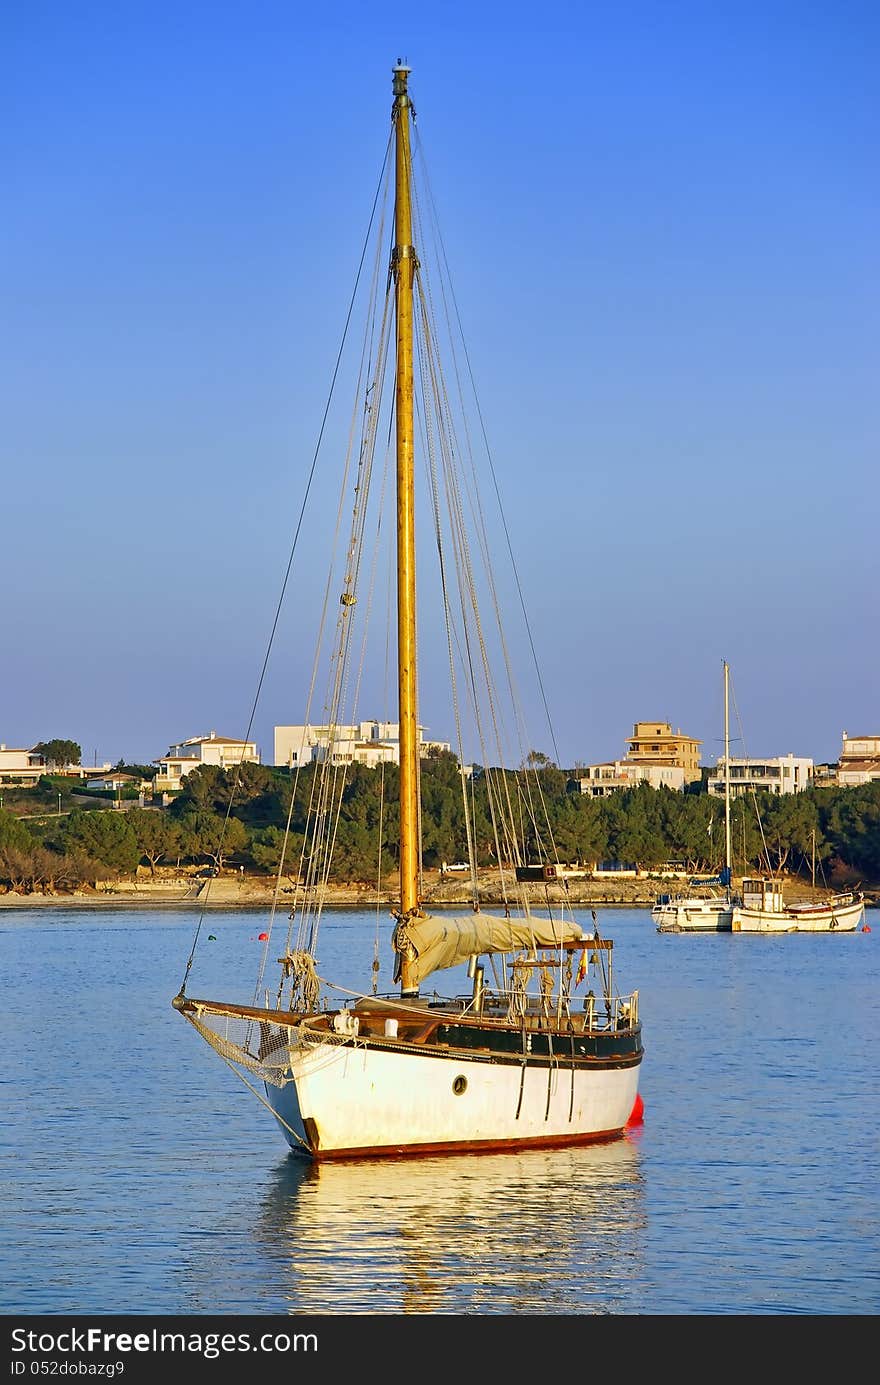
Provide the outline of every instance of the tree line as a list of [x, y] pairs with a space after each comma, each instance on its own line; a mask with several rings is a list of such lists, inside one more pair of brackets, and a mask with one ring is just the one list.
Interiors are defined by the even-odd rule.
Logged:
[[[289, 818], [284, 872], [297, 879], [306, 838], [306, 823], [319, 766], [309, 765], [292, 776], [288, 769], [245, 763], [236, 771], [201, 765], [186, 777], [182, 791], [166, 809], [133, 808], [128, 811], [75, 808], [66, 815], [27, 822], [0, 808], [0, 882], [15, 890], [73, 889], [96, 880], [132, 876], [138, 866], [189, 869], [202, 864], [274, 876], [278, 869]], [[724, 803], [705, 792], [685, 793], [644, 784], [597, 799], [581, 794], [574, 775], [538, 758], [527, 772], [475, 768], [465, 787], [477, 866], [497, 867], [499, 848], [490, 806], [502, 796], [519, 808], [518, 837], [520, 862], [632, 863], [648, 869], [675, 861], [692, 873], [716, 872], [724, 862]], [[735, 799], [731, 808], [733, 874], [762, 869], [783, 870], [822, 882], [843, 871], [869, 885], [880, 882], [880, 782], [852, 788], [814, 788], [792, 795], [762, 794]], [[397, 774], [356, 764], [346, 767], [330, 879], [336, 883], [376, 880], [396, 871], [399, 810]], [[436, 752], [421, 762], [423, 867], [468, 859], [468, 835], [459, 764], [449, 752]], [[539, 800], [544, 821], [533, 820], [531, 808]]]

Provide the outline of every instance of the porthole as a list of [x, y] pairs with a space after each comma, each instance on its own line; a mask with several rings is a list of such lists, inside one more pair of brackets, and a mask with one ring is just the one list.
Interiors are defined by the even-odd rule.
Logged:
[[463, 1075], [459, 1075], [454, 1080], [452, 1086], [453, 1093], [456, 1095], [461, 1095], [467, 1090], [467, 1080]]

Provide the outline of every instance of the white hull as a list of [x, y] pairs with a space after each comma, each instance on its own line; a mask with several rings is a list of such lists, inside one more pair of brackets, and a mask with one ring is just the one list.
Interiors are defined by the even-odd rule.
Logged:
[[693, 899], [657, 905], [652, 911], [652, 919], [660, 932], [709, 932], [732, 931], [733, 906], [721, 900], [716, 901]]
[[857, 930], [864, 918], [864, 901], [855, 901], [848, 904], [820, 909], [816, 908], [797, 908], [780, 911], [738, 908], [734, 910], [732, 929], [736, 932], [755, 933], [824, 932], [844, 932]]
[[620, 1136], [633, 1111], [638, 1091], [639, 1066], [567, 1067], [556, 1062], [525, 1067], [518, 1060], [406, 1052], [354, 1043], [322, 1042], [289, 1049], [291, 1080], [282, 1088], [266, 1085], [267, 1096], [292, 1148], [319, 1159], [363, 1155], [566, 1145]]

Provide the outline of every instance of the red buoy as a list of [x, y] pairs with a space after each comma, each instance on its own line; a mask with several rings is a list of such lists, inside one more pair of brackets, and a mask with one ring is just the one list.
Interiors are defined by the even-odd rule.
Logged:
[[267, 941], [269, 936], [267, 932], [261, 932], [258, 936], [258, 940], [263, 941]]
[[868, 932], [868, 933], [872, 931], [869, 925], [864, 923], [862, 931], [864, 932]]
[[643, 1123], [644, 1117], [644, 1103], [641, 1094], [637, 1094], [632, 1110], [626, 1124], [629, 1127]]

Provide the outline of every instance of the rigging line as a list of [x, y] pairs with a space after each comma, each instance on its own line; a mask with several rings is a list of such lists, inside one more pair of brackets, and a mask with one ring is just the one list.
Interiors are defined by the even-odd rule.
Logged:
[[[365, 400], [362, 437], [347, 558], [345, 584], [347, 595], [355, 597], [360, 584], [360, 572], [364, 555], [366, 523], [382, 393], [381, 386], [386, 374], [389, 331], [389, 296], [386, 291], [375, 366]], [[353, 605], [346, 604], [340, 617], [339, 638], [335, 660], [336, 671], [333, 690], [329, 702], [330, 726], [337, 727], [348, 702], [347, 692], [353, 641]], [[375, 575], [376, 555], [381, 529], [381, 514], [374, 542], [362, 639], [360, 665], [356, 675], [352, 703], [357, 704], [363, 671]], [[336, 820], [332, 830], [332, 842], [336, 837], [343, 795], [341, 789], [336, 808]], [[331, 842], [328, 846], [325, 878], [329, 879]]]
[[[388, 163], [392, 140], [389, 135], [366, 230], [356, 274], [317, 439], [284, 575], [269, 635], [244, 740], [249, 741], [282, 609], [321, 447], [363, 268], [370, 242], [372, 227]], [[192, 967], [205, 914], [203, 907], [198, 919], [192, 946], [180, 987], [180, 995], [184, 994], [187, 980]], [[224, 832], [221, 836], [221, 844], [240, 778], [241, 761], [238, 770], [224, 821]]]
[[[479, 737], [483, 762], [489, 761], [486, 733], [478, 689], [473, 645], [475, 640], [479, 649], [489, 715], [499, 760], [503, 761], [503, 729], [500, 724], [485, 642], [465, 526], [461, 494], [455, 467], [455, 455], [450, 436], [441, 426], [440, 437], [447, 510], [449, 517], [451, 545], [455, 561], [464, 651], [463, 663], [467, 671], [467, 684]], [[438, 370], [430, 373], [438, 424], [442, 426], [444, 413], [441, 403], [441, 378]], [[497, 838], [499, 817], [506, 837], [510, 835], [503, 810], [492, 816], [499, 859], [501, 855]], [[428, 344], [431, 338], [426, 305], [422, 297], [422, 325]], [[436, 353], [431, 353], [431, 363], [436, 366]]]
[[[434, 514], [435, 538], [437, 547], [450, 677], [451, 693], [459, 759], [460, 782], [472, 887], [472, 902], [476, 907], [478, 896], [476, 858], [471, 815], [467, 798], [467, 788], [464, 775], [464, 744], [459, 693], [455, 667], [455, 645], [443, 541], [434, 432], [430, 425], [427, 404], [426, 373], [431, 379], [426, 356], [430, 344], [420, 334], [417, 338], [417, 349], [422, 390], [423, 409], [419, 413], [423, 436], [423, 448], [428, 461], [429, 485]], [[426, 333], [426, 324], [423, 320], [422, 331]], [[421, 293], [418, 301], [424, 302]]]
[[499, 485], [483, 416], [476, 389], [476, 384], [468, 350], [443, 239], [436, 214], [436, 208], [420, 140], [416, 134], [427, 195], [442, 262], [446, 271], [446, 276], [467, 370], [493, 483], [522, 612], [557, 764], [560, 760], [554, 729], [535, 647], [509, 531], [502, 503]]
[[[474, 615], [475, 632], [483, 652], [487, 695], [489, 699], [498, 757], [503, 760], [503, 728], [499, 723], [492, 693], [493, 683], [486, 664], [482, 624], [476, 592], [474, 567], [464, 514], [463, 493], [467, 495], [476, 518], [481, 518], [478, 487], [461, 486], [454, 418], [436, 343], [439, 339], [436, 328], [430, 277], [426, 270], [419, 278], [420, 318], [432, 395], [442, 462], [451, 542], [456, 568], [464, 638], [469, 644], [469, 624], [464, 597], [467, 592]], [[484, 524], [478, 524], [479, 546], [493, 602], [496, 620], [503, 647], [504, 639]], [[454, 375], [459, 386], [459, 403], [461, 408], [468, 456], [471, 451], [457, 368]], [[470, 663], [475, 714], [479, 715], [473, 667]], [[441, 278], [441, 296], [446, 304]], [[446, 320], [448, 330], [449, 318], [447, 309]]]
[[[462, 484], [456, 481], [451, 485], [456, 497], [454, 507], [450, 500], [450, 514], [454, 509], [462, 532], [460, 541], [464, 551], [468, 572], [473, 573], [469, 542], [463, 516], [462, 492], [467, 495], [476, 523], [475, 532], [491, 599], [514, 711], [517, 734], [520, 744], [520, 760], [525, 756], [522, 719], [494, 575], [484, 513], [474, 461], [467, 415], [451, 323], [444, 276], [439, 274], [440, 291], [463, 428], [466, 454], [469, 462], [469, 474], [462, 468]], [[452, 409], [443, 371], [437, 362], [437, 405], [438, 421], [448, 417], [449, 439], [449, 452], [444, 454], [447, 466], [455, 473], [455, 455], [451, 445], [454, 429]], [[423, 277], [429, 320], [435, 322], [430, 279], [426, 271]], [[436, 239], [442, 242], [436, 217], [431, 221]], [[498, 748], [499, 760], [504, 758], [500, 742]], [[438, 253], [438, 264], [442, 256]]]
[[[762, 854], [767, 870], [771, 875], [775, 875], [771, 862], [769, 850], [766, 839], [762, 817], [756, 791], [753, 784], [750, 793], [762, 846]], [[729, 685], [733, 700], [735, 718], [740, 731], [740, 739], [743, 749], [744, 759], [748, 762], [748, 752], [743, 728], [738, 709], [734, 686], [730, 678]]]
[[[297, 950], [303, 949], [308, 924], [314, 907], [314, 899], [309, 894], [314, 885], [315, 829], [310, 826], [316, 819], [315, 805], [321, 788], [323, 770], [312, 768], [309, 787], [308, 800], [303, 818], [304, 826], [300, 848], [296, 891], [291, 912], [287, 938], [287, 947], [290, 951], [295, 916], [300, 903], [300, 886], [303, 890], [302, 902], [297, 930]], [[316, 667], [313, 672], [307, 708], [309, 715], [316, 676]]]
[[[254, 994], [254, 1004], [256, 1005], [258, 995], [262, 985], [271, 939], [271, 935], [279, 904], [287, 839], [289, 834], [299, 770], [298, 765], [296, 779], [291, 783], [287, 817], [272, 898], [267, 931], [268, 936], [263, 947]], [[283, 989], [283, 971], [281, 986]], [[290, 951], [289, 940], [287, 950]]]
[[[264, 947], [256, 985], [257, 995], [261, 985], [270, 946], [272, 927], [276, 917], [285, 857], [287, 852], [292, 816], [302, 763], [298, 760], [296, 775], [291, 786], [283, 841], [270, 914], [269, 934]], [[317, 652], [320, 648], [332, 573], [325, 592], [316, 651], [306, 708], [307, 725], [311, 714], [311, 706], [317, 670]], [[304, 832], [301, 846], [296, 889], [287, 935], [287, 952], [291, 950], [293, 922], [297, 909], [299, 882], [303, 877], [303, 866], [308, 840], [308, 832]], [[298, 945], [302, 944], [304, 936], [304, 917], [300, 918]], [[318, 777], [313, 775], [310, 798], [310, 803], [314, 801], [315, 782]], [[304, 747], [305, 729], [300, 744], [300, 750]], [[302, 915], [310, 914], [312, 910], [303, 908]], [[283, 973], [279, 989], [283, 989]]]
[[[363, 396], [354, 503], [345, 558], [344, 596], [355, 597], [363, 554], [365, 526], [382, 393], [381, 385], [386, 373], [389, 311], [387, 291], [378, 334], [377, 352], [373, 357], [376, 330], [379, 270], [384, 206], [377, 238], [368, 319], [350, 425], [345, 472], [340, 490], [335, 545], [340, 529], [357, 418], [357, 405], [365, 378], [370, 382]], [[299, 944], [303, 945], [308, 931], [311, 949], [315, 944], [329, 876], [330, 860], [337, 833], [345, 780], [337, 792], [335, 785], [338, 775], [331, 772], [325, 759], [318, 775], [313, 779], [308, 818], [316, 823], [310, 834], [313, 845], [308, 879], [316, 889], [320, 878], [321, 896], [315, 896], [300, 921]], [[335, 652], [331, 661], [333, 676], [325, 698], [325, 714], [332, 743], [347, 702], [348, 674], [353, 635], [352, 603], [344, 601], [338, 620]], [[326, 611], [334, 576], [334, 562], [330, 563], [307, 710], [310, 717]], [[303, 835], [302, 861], [310, 833]], [[317, 802], [318, 810], [312, 819], [312, 806]]]
[[[356, 502], [352, 517], [352, 535], [346, 555], [346, 560], [362, 548], [364, 514], [369, 498], [371, 465], [374, 449], [374, 431], [376, 431], [376, 417], [378, 404], [369, 403], [376, 384], [376, 376], [364, 396], [364, 426], [366, 430], [359, 451], [359, 460], [358, 481], [355, 486]], [[256, 995], [261, 988], [263, 975], [266, 967], [267, 955], [272, 944], [272, 928], [277, 914], [284, 863], [291, 824], [294, 794], [291, 795], [284, 831], [284, 839], [281, 851], [274, 892], [268, 932], [269, 936], [266, 941], [256, 983]], [[326, 622], [328, 598], [333, 580], [333, 563], [331, 569], [324, 595], [322, 614], [319, 624], [319, 637], [317, 637], [317, 649], [322, 644], [324, 624]], [[340, 619], [341, 623], [340, 637], [343, 645], [351, 638], [351, 620], [344, 619], [349, 608], [344, 608]], [[317, 651], [309, 688], [308, 704], [306, 704], [306, 723], [309, 719], [317, 671]], [[355, 566], [346, 561], [346, 566], [351, 566], [351, 572], [346, 572], [346, 587], [357, 587], [356, 574], [360, 561], [359, 554]], [[360, 397], [360, 389], [364, 376], [364, 356], [371, 355], [365, 342], [356, 393], [356, 397]], [[371, 288], [371, 302], [376, 306], [377, 265], [374, 265], [373, 284]], [[298, 878], [302, 878], [302, 862], [307, 836], [303, 834]], [[320, 919], [320, 902], [315, 901], [308, 915], [315, 913]], [[382, 372], [382, 352], [380, 344], [380, 356], [378, 356], [377, 373], [380, 380]], [[312, 947], [317, 935], [317, 922], [312, 923]], [[342, 501], [341, 497], [337, 520], [337, 536], [341, 521]], [[331, 724], [338, 724], [338, 707], [331, 715]], [[288, 930], [287, 949], [290, 952], [292, 929], [292, 913], [291, 926]], [[302, 927], [301, 917], [301, 935], [298, 940], [300, 946], [305, 938], [306, 929]], [[352, 445], [351, 433], [349, 439], [347, 456], [351, 459]], [[341, 666], [346, 666], [346, 655], [340, 654]], [[369, 315], [372, 324], [376, 315], [373, 310]], [[297, 770], [297, 782], [301, 766], [298, 761]], [[348, 476], [348, 465], [346, 465], [344, 477]], [[345, 491], [345, 479], [342, 485], [342, 495]], [[380, 339], [384, 338], [384, 327]], [[341, 807], [341, 797], [337, 807]], [[284, 980], [281, 975], [281, 986]], [[331, 851], [331, 845], [326, 849]]]
[[[364, 530], [375, 441], [375, 408], [367, 408], [367, 432], [361, 446], [355, 504], [347, 553], [346, 592], [353, 597], [357, 589], [363, 550]], [[315, 946], [320, 918], [330, 874], [334, 846], [337, 838], [347, 774], [337, 768], [322, 775], [323, 790], [319, 801], [323, 838], [321, 857], [321, 898], [317, 906], [309, 944], [310, 951]], [[338, 623], [338, 642], [335, 656], [333, 685], [328, 704], [331, 746], [343, 712], [347, 704], [347, 691], [352, 653], [354, 604], [344, 604]], [[363, 646], [361, 668], [356, 677], [355, 698], [363, 667]], [[370, 592], [366, 621], [369, 616]]]
[[[426, 270], [419, 278], [422, 326], [432, 367], [429, 373], [432, 383], [443, 458], [453, 549], [457, 561], [464, 639], [470, 646], [469, 623], [463, 594], [468, 590], [475, 623], [475, 633], [480, 647], [487, 693], [499, 758], [504, 759], [502, 729], [497, 719], [498, 710], [493, 693], [493, 682], [487, 666], [484, 632], [475, 594], [473, 566], [463, 513], [462, 489], [457, 478], [456, 451], [452, 444], [454, 432], [453, 416], [440, 365], [431, 349], [433, 313], [430, 278]], [[454, 372], [463, 419], [466, 448], [470, 461], [471, 483], [464, 486], [476, 519], [479, 545], [492, 599], [496, 624], [501, 641], [509, 687], [516, 711], [516, 727], [521, 761], [525, 760], [524, 728], [493, 573], [485, 520], [479, 494], [456, 355], [453, 350]], [[444, 277], [440, 274], [440, 287], [448, 335], [453, 340]], [[474, 709], [479, 721], [479, 704], [473, 666], [469, 656], [468, 663]], [[537, 822], [530, 788], [527, 782], [531, 818], [537, 831]], [[436, 240], [443, 245], [435, 215], [432, 222]], [[540, 784], [536, 781], [548, 824], [549, 820]], [[420, 215], [419, 199], [414, 195], [416, 215]], [[506, 779], [505, 793], [511, 810]], [[445, 257], [438, 253], [438, 262]]]
[[[378, 862], [372, 991], [376, 993], [378, 986], [380, 947], [380, 928], [382, 861], [384, 848], [385, 778], [385, 762], [384, 757], [381, 763], [379, 820], [378, 825]], [[389, 551], [385, 585], [386, 593], [385, 647], [382, 706], [386, 721], [388, 721], [393, 594], [393, 571]], [[390, 429], [387, 443], [382, 490], [383, 496], [390, 467]], [[381, 524], [381, 512], [383, 507], [380, 503], [379, 510]]]
[[[547, 803], [542, 782], [540, 776], [540, 767], [536, 765], [532, 770], [537, 796], [543, 810], [543, 817], [550, 846], [550, 854], [557, 865], [561, 863], [553, 831], [552, 818]], [[530, 808], [532, 808], [531, 795], [529, 788], [529, 767], [524, 767], [526, 785]], [[532, 809], [532, 823], [540, 841], [540, 829]]]
[[[323, 896], [316, 900], [315, 917], [309, 937], [309, 951], [315, 946], [338, 835], [348, 775], [346, 766], [323, 766], [315, 818], [320, 826], [320, 842], [316, 831], [312, 861], [320, 861], [320, 887]], [[365, 461], [356, 490], [358, 497], [352, 523], [352, 542], [348, 552], [351, 567], [346, 582], [353, 595], [358, 588], [360, 567], [363, 559], [364, 530], [376, 442], [378, 405], [381, 401], [380, 383], [383, 376], [388, 333], [382, 328], [382, 342], [371, 392], [376, 392], [376, 406], [371, 407], [367, 434], [362, 447], [362, 456]], [[328, 715], [332, 738], [348, 703], [348, 683], [353, 653], [352, 646], [353, 637], [352, 620], [347, 618], [353, 608], [348, 607], [342, 620], [335, 664], [334, 686], [328, 698]], [[369, 624], [376, 573], [378, 542], [381, 535], [381, 505], [367, 591], [362, 648], [352, 699], [352, 712], [358, 701], [366, 648], [366, 628]], [[386, 464], [381, 491], [387, 482]]]
[[[357, 557], [351, 575], [351, 593], [356, 594], [360, 584], [359, 579], [366, 543], [367, 513], [374, 467], [379, 418], [382, 399], [382, 385], [386, 376], [387, 361], [390, 296], [386, 295], [376, 372], [371, 390], [377, 398], [370, 408], [368, 425], [363, 444], [365, 462], [357, 488], [360, 515], [357, 526]], [[389, 442], [387, 438], [377, 514], [376, 530], [373, 540], [363, 620], [363, 629], [359, 664], [351, 700], [351, 713], [353, 717], [360, 702], [361, 685], [367, 656], [368, 633], [372, 610], [382, 531], [382, 517], [384, 497], [388, 478]], [[389, 439], [393, 420], [389, 417]]]
[[[442, 450], [453, 547], [459, 569], [460, 592], [468, 591], [475, 621], [476, 633], [481, 651], [487, 693], [499, 759], [503, 762], [503, 729], [498, 720], [498, 712], [488, 665], [483, 625], [476, 599], [473, 566], [464, 518], [461, 487], [458, 481], [453, 436], [452, 413], [441, 367], [431, 352], [433, 390]], [[452, 353], [470, 465], [471, 483], [464, 486], [477, 523], [477, 534], [502, 649], [509, 688], [514, 708], [520, 763], [526, 762], [525, 730], [493, 573], [486, 526], [473, 459], [456, 354]], [[437, 329], [432, 330], [433, 314], [429, 277], [426, 272], [419, 280], [423, 332], [429, 347]], [[444, 278], [440, 275], [440, 288], [450, 342], [452, 337]], [[536, 777], [535, 782], [547, 827], [552, 839], [549, 815], [540, 782]], [[526, 785], [531, 820], [540, 837], [530, 783], [527, 776]], [[435, 216], [432, 223], [437, 240], [443, 244]], [[467, 641], [468, 618], [462, 604], [463, 624]], [[476, 686], [474, 682], [474, 698], [476, 702]]]
[[380, 791], [379, 800], [377, 858], [376, 922], [374, 941], [374, 951], [372, 967], [373, 978], [372, 983], [372, 994], [377, 994], [380, 965], [380, 929], [379, 924], [381, 904], [382, 860], [384, 845], [383, 834], [384, 828], [385, 790], [385, 762], [383, 758], [380, 768]]
[[[606, 973], [605, 949], [596, 949], [599, 961], [604, 996], [606, 1001], [606, 1009], [611, 993], [611, 969], [610, 952], [608, 958], [608, 969]], [[599, 930], [596, 910], [592, 907], [591, 912], [594, 931], [594, 938], [596, 942], [601, 941]]]
[[[319, 854], [318, 825], [321, 820], [320, 806], [324, 801], [326, 778], [326, 765], [322, 765], [321, 770], [312, 774], [307, 810], [305, 817], [306, 824], [300, 847], [297, 883], [287, 936], [287, 950], [291, 948], [293, 924], [299, 902], [300, 880], [304, 881], [306, 894], [300, 914], [298, 929], [297, 948], [302, 949], [310, 920], [318, 904], [316, 898], [307, 903], [308, 891], [315, 886], [315, 863]], [[306, 725], [310, 724], [311, 708], [318, 668], [319, 656], [333, 575], [331, 570], [325, 590], [315, 654], [306, 706]], [[302, 766], [300, 761], [290, 799], [281, 864], [286, 853], [296, 791]], [[300, 746], [304, 745], [305, 731]], [[310, 830], [309, 823], [317, 824]]]

